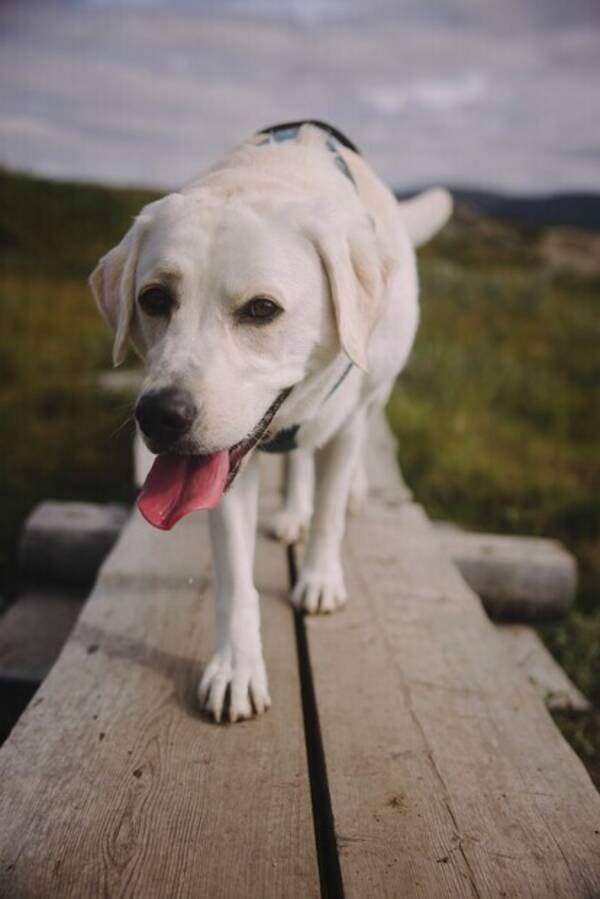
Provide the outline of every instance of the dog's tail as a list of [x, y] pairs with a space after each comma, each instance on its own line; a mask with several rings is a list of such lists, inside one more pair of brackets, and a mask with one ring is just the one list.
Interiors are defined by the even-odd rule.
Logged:
[[453, 207], [453, 201], [449, 192], [442, 188], [432, 188], [408, 200], [399, 202], [398, 206], [401, 217], [408, 231], [409, 236], [413, 244], [417, 248], [429, 241], [447, 222], [451, 218]]

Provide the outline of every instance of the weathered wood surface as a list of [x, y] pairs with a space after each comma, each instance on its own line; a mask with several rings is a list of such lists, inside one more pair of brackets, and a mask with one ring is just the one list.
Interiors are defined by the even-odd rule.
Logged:
[[141, 387], [144, 378], [143, 371], [139, 369], [128, 369], [124, 370], [109, 370], [101, 373], [96, 379], [96, 383], [99, 388], [109, 393], [122, 393], [130, 395], [135, 395]]
[[412, 501], [412, 493], [404, 481], [397, 459], [397, 445], [384, 416], [379, 410], [375, 410], [369, 417], [369, 439], [366, 458], [369, 484], [369, 493], [370, 499], [378, 499], [386, 505], [396, 506], [403, 503]]
[[263, 597], [264, 639], [274, 710], [256, 721], [220, 727], [198, 716], [194, 697], [195, 685], [212, 649], [211, 573], [205, 517], [192, 515], [168, 535], [152, 530], [135, 514], [103, 569], [98, 584], [60, 658], [0, 752], [0, 895], [5, 899], [123, 897], [188, 897], [214, 899], [317, 896], [319, 891], [292, 617], [285, 600], [285, 557], [259, 539], [256, 577]]
[[20, 576], [29, 583], [41, 584], [45, 590], [51, 584], [88, 592], [93, 584], [100, 565], [114, 544], [127, 518], [127, 510], [123, 505], [76, 502], [65, 502], [47, 501], [37, 505], [28, 517], [23, 527], [19, 550]]
[[577, 568], [575, 560], [558, 541], [533, 537], [470, 533], [452, 525], [440, 524], [435, 526], [435, 533], [444, 550], [454, 562], [469, 585], [480, 597], [488, 614], [495, 619], [538, 622], [563, 617], [572, 607], [577, 585]]
[[[193, 897], [261, 899], [318, 896], [319, 886], [292, 619], [286, 602], [287, 574], [282, 549], [259, 538], [256, 578], [263, 597], [263, 633], [274, 708], [260, 720], [220, 728], [198, 715], [193, 691], [212, 646], [211, 572], [204, 516], [190, 516], [169, 535], [155, 532], [134, 515], [102, 570], [99, 582], [60, 658], [0, 754], [0, 895], [5, 899], [45, 899], [49, 897]], [[592, 897], [600, 895], [600, 800], [581, 764], [562, 739], [538, 695], [450, 560], [445, 557], [422, 510], [410, 502], [396, 473], [390, 434], [378, 419], [369, 456], [373, 495], [363, 516], [350, 521], [344, 555], [350, 600], [345, 612], [306, 623], [345, 893], [349, 897]], [[273, 496], [280, 467], [269, 468], [266, 491]]]
[[[440, 550], [431, 527], [420, 507], [410, 504], [386, 505], [374, 497], [363, 516], [350, 522], [344, 550], [349, 603], [342, 614], [306, 623], [346, 897], [427, 897], [590, 897], [600, 895], [600, 799], [580, 761], [564, 741], [534, 689], [504, 651], [503, 644], [476, 597]], [[379, 458], [389, 449], [379, 440], [370, 455], [380, 473]]]
[[527, 625], [517, 624], [498, 624], [496, 632], [500, 638], [509, 657], [532, 685], [550, 710], [566, 710], [584, 712], [591, 708], [591, 704], [570, 679], [546, 648], [535, 630]]
[[39, 682], [45, 677], [58, 656], [73, 627], [80, 611], [80, 605], [73, 597], [55, 593], [32, 593], [23, 594], [0, 618], [0, 678], [13, 678]]

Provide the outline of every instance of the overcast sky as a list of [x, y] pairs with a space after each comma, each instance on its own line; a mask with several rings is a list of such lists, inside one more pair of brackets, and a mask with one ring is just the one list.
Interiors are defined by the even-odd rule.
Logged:
[[7, 166], [54, 176], [117, 183], [175, 187], [248, 134], [270, 123], [302, 117], [324, 118], [348, 133], [392, 186], [408, 188], [436, 182], [529, 193], [600, 189], [600, 0], [443, 0], [427, 4], [420, 0], [274, 0], [65, 0], [57, 2], [2, 2], [0, 6], [0, 161]]

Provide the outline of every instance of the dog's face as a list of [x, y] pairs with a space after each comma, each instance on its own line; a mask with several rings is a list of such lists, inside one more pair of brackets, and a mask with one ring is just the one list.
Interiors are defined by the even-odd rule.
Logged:
[[365, 366], [368, 337], [373, 326], [383, 285], [384, 264], [378, 254], [373, 229], [367, 218], [351, 225], [327, 220], [327, 213], [297, 204], [249, 204], [234, 200], [219, 202], [203, 191], [193, 194], [173, 194], [145, 208], [120, 245], [103, 258], [91, 278], [92, 291], [104, 315], [115, 331], [115, 363], [121, 361], [129, 337], [146, 361], [147, 377], [138, 404], [138, 420], [150, 450], [195, 455], [230, 449], [252, 437], [287, 391], [336, 356], [341, 346], [358, 365]]

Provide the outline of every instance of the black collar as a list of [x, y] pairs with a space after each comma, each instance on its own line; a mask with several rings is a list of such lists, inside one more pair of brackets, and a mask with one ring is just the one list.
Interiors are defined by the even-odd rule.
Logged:
[[[300, 424], [295, 424], [277, 432], [275, 435], [268, 440], [259, 444], [258, 449], [262, 451], [275, 454], [286, 453], [298, 448], [296, 439]], [[341, 375], [325, 397], [323, 402], [324, 404], [338, 388], [354, 366], [350, 361]]]

